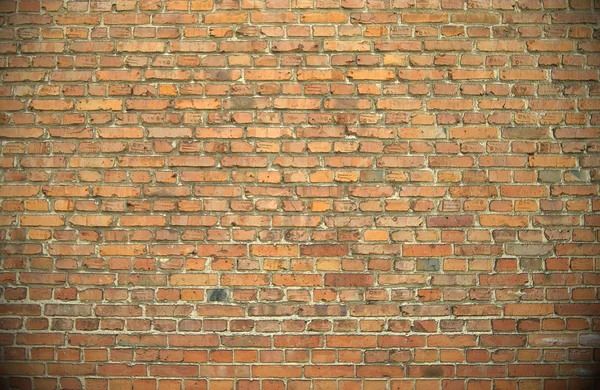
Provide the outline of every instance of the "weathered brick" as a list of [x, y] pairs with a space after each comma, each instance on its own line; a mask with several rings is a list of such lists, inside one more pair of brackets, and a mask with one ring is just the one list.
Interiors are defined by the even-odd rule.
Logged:
[[185, 389], [441, 389], [592, 388], [598, 373], [598, 299], [600, 130], [598, 14], [589, 0], [497, 0], [487, 1], [269, 0], [145, 0], [83, 1], [0, 1], [0, 57], [0, 246], [2, 385], [7, 388]]

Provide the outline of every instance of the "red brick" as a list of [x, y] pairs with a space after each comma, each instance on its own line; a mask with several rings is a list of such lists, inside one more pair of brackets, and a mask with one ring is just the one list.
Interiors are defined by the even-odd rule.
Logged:
[[121, 100], [113, 99], [86, 99], [86, 100], [77, 101], [76, 110], [81, 111], [118, 111], [122, 110], [123, 106], [123, 102]]
[[290, 390], [330, 389], [348, 390], [592, 388], [598, 372], [598, 297], [600, 137], [599, 43], [594, 38], [599, 19], [590, 0], [508, 0], [478, 1], [278, 0], [256, 1], [173, 0], [57, 1], [1, 1], [0, 140], [0, 247], [2, 383], [7, 388], [131, 389]]
[[527, 41], [527, 50], [534, 52], [542, 52], [546, 51], [555, 52], [567, 52], [573, 50], [573, 42], [556, 40], [533, 40], [531, 41]]
[[298, 80], [303, 81], [323, 81], [327, 80], [332, 81], [340, 81], [344, 80], [345, 76], [344, 71], [340, 69], [298, 69], [297, 74]]
[[287, 336], [282, 335], [280, 336], [274, 336], [274, 346], [279, 348], [283, 347], [304, 348], [315, 348], [323, 346], [323, 340], [322, 336], [293, 335]]
[[11, 197], [9, 198], [18, 197], [30, 197], [38, 194], [40, 189], [39, 186], [34, 186], [22, 185], [16, 186], [8, 185], [4, 185], [0, 187], [0, 197]]
[[170, 346], [179, 347], [198, 347], [202, 348], [211, 347], [216, 347], [219, 343], [219, 339], [217, 335], [174, 335], [172, 334], [168, 336], [168, 341]]
[[452, 254], [452, 249], [450, 245], [433, 245], [435, 244], [426, 245], [404, 244], [403, 247], [403, 255], [410, 257], [431, 257], [448, 256]]
[[420, 378], [443, 377], [450, 378], [455, 376], [455, 369], [453, 366], [443, 365], [428, 365], [424, 366], [418, 365], [411, 365], [408, 369], [408, 376], [412, 378]]
[[476, 345], [476, 340], [474, 336], [466, 335], [433, 335], [428, 337], [428, 346], [433, 347], [472, 347]]
[[225, 286], [264, 286], [268, 284], [268, 280], [266, 275], [256, 274], [240, 274], [238, 275], [228, 274], [222, 276], [221, 280], [221, 284]]
[[4, 316], [6, 315], [29, 316], [39, 316], [41, 313], [41, 309], [39, 305], [29, 304], [8, 304], [0, 304], [0, 314]]
[[374, 348], [376, 345], [376, 336], [356, 336], [334, 335], [326, 335], [326, 343], [327, 347], [344, 348]]
[[298, 366], [288, 365], [277, 366], [269, 365], [264, 365], [262, 366], [252, 366], [252, 373], [253, 377], [258, 378], [296, 378], [301, 376], [302, 372], [302, 367]]
[[348, 245], [301, 245], [300, 248], [300, 254], [303, 256], [333, 257], [343, 256], [348, 254]]
[[313, 365], [305, 367], [305, 373], [304, 373], [307, 378], [350, 378], [354, 377], [354, 367], [350, 365], [334, 365], [328, 366], [316, 365]]
[[384, 98], [376, 100], [376, 105], [377, 109], [384, 110], [395, 110], [406, 111], [419, 110], [422, 106], [422, 102], [418, 100], [409, 99], [403, 98], [394, 99], [390, 98]]
[[65, 336], [63, 334], [55, 333], [45, 333], [29, 334], [25, 334], [21, 333], [16, 335], [16, 345], [46, 345], [50, 346], [55, 345], [64, 345]]
[[556, 374], [556, 365], [532, 364], [510, 364], [508, 367], [508, 376], [527, 377], [554, 377]]
[[216, 285], [218, 279], [217, 275], [207, 274], [182, 274], [178, 275], [171, 275], [169, 278], [169, 284], [179, 286], [181, 285], [186, 286], [209, 285]]
[[524, 69], [501, 69], [500, 72], [500, 79], [513, 81], [520, 80], [547, 80], [547, 74], [545, 70], [540, 69], [536, 70]]
[[372, 286], [374, 280], [372, 275], [366, 274], [326, 274], [325, 279], [325, 286], [344, 287], [368, 287]]

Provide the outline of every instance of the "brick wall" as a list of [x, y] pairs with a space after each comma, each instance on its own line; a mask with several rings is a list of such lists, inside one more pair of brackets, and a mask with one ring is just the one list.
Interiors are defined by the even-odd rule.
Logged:
[[91, 1], [0, 1], [0, 240], [0, 374], [3, 388], [35, 389], [384, 390], [476, 390], [595, 389], [600, 375], [600, 317], [599, 168], [600, 164], [599, 9], [589, 0], [145, 0]]

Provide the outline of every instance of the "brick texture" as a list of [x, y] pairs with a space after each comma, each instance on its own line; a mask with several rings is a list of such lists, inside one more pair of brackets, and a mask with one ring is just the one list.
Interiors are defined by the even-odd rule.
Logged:
[[470, 390], [597, 389], [600, 375], [600, 83], [600, 6], [590, 0], [347, 0], [0, 0], [0, 387], [9, 389], [384, 390]]

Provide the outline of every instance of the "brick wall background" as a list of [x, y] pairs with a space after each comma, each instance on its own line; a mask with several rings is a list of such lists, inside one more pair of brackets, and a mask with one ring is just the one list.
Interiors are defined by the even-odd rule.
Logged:
[[594, 389], [600, 376], [599, 229], [600, 104], [598, 7], [589, 0], [160, 0], [77, 1], [0, 1], [1, 240], [0, 371], [4, 388], [34, 389], [385, 390], [475, 390]]

